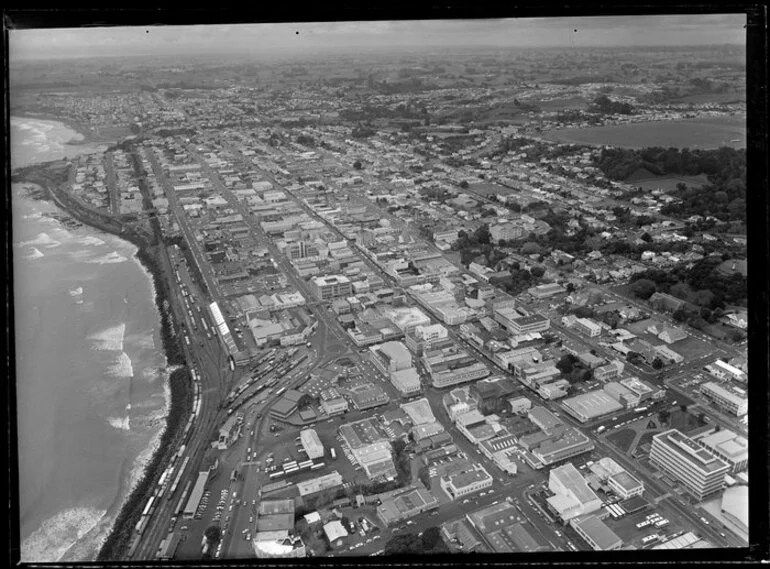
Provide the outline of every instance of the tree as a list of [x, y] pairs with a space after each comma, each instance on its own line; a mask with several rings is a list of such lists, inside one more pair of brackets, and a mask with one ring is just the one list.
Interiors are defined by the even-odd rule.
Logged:
[[562, 374], [567, 375], [571, 373], [574, 367], [574, 364], [578, 361], [576, 357], [571, 354], [566, 354], [559, 359], [555, 366]]
[[424, 531], [421, 537], [421, 544], [423, 549], [428, 550], [432, 550], [436, 545], [441, 538], [441, 533], [439, 528], [434, 526], [435, 527], [430, 527], [425, 530]]
[[580, 318], [590, 318], [594, 316], [594, 311], [590, 308], [586, 306], [579, 306], [574, 310], [574, 315]]
[[663, 368], [664, 364], [662, 360], [658, 357], [657, 357], [653, 360], [652, 365], [653, 369], [658, 370]]
[[643, 300], [649, 299], [656, 291], [656, 286], [654, 282], [648, 279], [641, 278], [637, 280], [630, 286], [631, 290], [635, 296]]
[[538, 265], [531, 268], [530, 272], [534, 277], [538, 278], [542, 278], [546, 271], [544, 267], [540, 265]]
[[567, 292], [570, 293], [574, 292], [576, 289], [575, 285], [571, 282], [568, 282], [565, 287]]
[[354, 168], [358, 170], [361, 170], [362, 168], [362, 164], [360, 160], [356, 160], [353, 165]]
[[462, 180], [459, 185], [461, 188], [466, 189], [470, 186], [466, 180]]
[[640, 237], [640, 239], [648, 243], [652, 242], [652, 237], [648, 232], [644, 232]]
[[679, 408], [682, 413], [686, 413], [688, 408], [687, 404], [680, 404]]
[[219, 542], [221, 538], [221, 527], [213, 525], [207, 528], [204, 532], [204, 535], [209, 543], [213, 545]]
[[683, 308], [679, 308], [674, 312], [672, 316], [675, 321], [680, 322], [684, 322], [688, 319], [688, 315], [685, 309]]
[[659, 421], [662, 425], [667, 423], [670, 416], [670, 411], [669, 411], [665, 409], [658, 412], [658, 417]]
[[644, 361], [640, 353], [633, 351], [629, 351], [626, 355], [626, 360], [630, 363], [635, 365], [639, 365]]

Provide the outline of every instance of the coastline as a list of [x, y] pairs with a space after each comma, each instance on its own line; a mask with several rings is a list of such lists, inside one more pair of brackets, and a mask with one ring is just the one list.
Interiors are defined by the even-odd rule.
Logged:
[[21, 119], [25, 119], [58, 122], [82, 136], [81, 140], [72, 140], [65, 143], [66, 146], [105, 145], [116, 144], [126, 137], [132, 134], [128, 131], [121, 135], [119, 131], [109, 136], [95, 132], [86, 124], [78, 122], [68, 118], [61, 118], [52, 113], [43, 111], [35, 111], [22, 110], [11, 112], [11, 116]]
[[116, 236], [137, 247], [134, 256], [150, 279], [154, 293], [154, 299], [161, 325], [160, 336], [168, 373], [166, 381], [170, 395], [163, 428], [156, 436], [154, 446], [139, 478], [121, 505], [94, 561], [120, 561], [125, 559], [135, 526], [141, 514], [143, 506], [173, 454], [173, 440], [179, 436], [192, 410], [191, 378], [187, 368], [184, 353], [177, 338], [172, 336], [171, 323], [164, 305], [169, 297], [168, 283], [164, 276], [156, 247], [163, 247], [162, 243], [154, 244], [143, 235], [130, 230], [126, 231], [120, 221], [101, 216], [95, 217], [86, 215], [72, 204], [67, 205], [63, 196], [54, 189], [55, 182], [43, 174], [57, 162], [49, 162], [17, 169], [11, 176], [16, 182], [33, 184], [42, 188], [42, 194], [38, 199], [45, 199], [52, 202], [67, 215], [88, 226]]

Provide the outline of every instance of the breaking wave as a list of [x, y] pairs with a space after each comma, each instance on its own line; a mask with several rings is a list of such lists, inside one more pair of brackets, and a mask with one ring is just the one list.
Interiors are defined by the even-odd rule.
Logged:
[[96, 237], [90, 236], [85, 236], [85, 237], [78, 239], [76, 243], [83, 245], [102, 245], [106, 244], [106, 242]]
[[41, 232], [35, 239], [19, 243], [20, 246], [34, 245], [45, 246], [51, 248], [60, 246], [62, 243], [50, 237], [47, 233]]
[[126, 352], [122, 351], [118, 357], [116, 363], [108, 368], [108, 373], [114, 377], [130, 378], [134, 376], [132, 361]]
[[79, 296], [83, 294], [83, 289], [82, 287], [78, 287], [74, 289], [68, 292], [72, 296]]
[[127, 415], [125, 418], [120, 418], [110, 417], [107, 419], [110, 425], [114, 428], [122, 430], [130, 430], [130, 416]]
[[102, 257], [88, 261], [89, 263], [104, 264], [120, 263], [128, 260], [127, 258], [121, 255], [115, 251], [114, 251]]
[[40, 527], [21, 543], [21, 562], [58, 562], [67, 551], [79, 540], [98, 525], [107, 512], [103, 510], [87, 507], [77, 507], [63, 511], [43, 522]]
[[87, 338], [95, 343], [94, 349], [108, 351], [123, 351], [123, 340], [126, 326], [125, 322], [91, 336]]
[[35, 247], [33, 247], [31, 253], [27, 255], [26, 256], [27, 259], [37, 259], [45, 256], [44, 254]]

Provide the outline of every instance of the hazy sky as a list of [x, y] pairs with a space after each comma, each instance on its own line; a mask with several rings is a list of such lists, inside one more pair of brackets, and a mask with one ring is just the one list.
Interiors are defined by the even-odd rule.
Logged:
[[706, 44], [745, 43], [745, 14], [728, 15], [644, 16], [564, 18], [452, 20], [225, 25], [173, 26], [14, 30], [9, 32], [9, 53], [11, 60], [98, 56], [199, 53], [211, 54], [276, 52], [307, 53], [334, 48], [351, 50], [357, 47], [414, 46], [452, 46], [460, 48], [481, 45], [533, 47], [691, 45]]

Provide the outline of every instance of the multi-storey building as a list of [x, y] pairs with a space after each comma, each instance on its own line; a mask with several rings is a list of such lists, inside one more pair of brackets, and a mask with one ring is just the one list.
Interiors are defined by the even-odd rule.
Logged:
[[748, 410], [748, 402], [747, 398], [743, 397], [736, 393], [727, 389], [721, 385], [711, 382], [701, 385], [701, 393], [720, 407], [726, 411], [739, 417], [747, 414]]
[[312, 277], [309, 283], [317, 298], [323, 301], [331, 300], [335, 298], [346, 297], [352, 295], [352, 287], [350, 279], [343, 275], [331, 275], [325, 276]]
[[653, 436], [650, 454], [650, 459], [653, 464], [682, 483], [687, 490], [699, 500], [722, 489], [724, 482], [724, 476], [729, 470], [729, 465], [711, 452], [677, 430], [671, 429]]
[[748, 442], [746, 438], [731, 431], [727, 430], [720, 430], [697, 438], [696, 442], [729, 464], [731, 473], [735, 473], [740, 472], [746, 469], [748, 464]]
[[485, 377], [490, 373], [486, 365], [478, 361], [465, 351], [456, 346], [427, 352], [422, 356], [423, 363], [431, 378], [433, 386], [439, 388], [446, 387]]
[[601, 333], [601, 326], [597, 323], [587, 318], [576, 318], [571, 326], [579, 332], [589, 337], [598, 337]]
[[490, 474], [485, 470], [483, 466], [477, 464], [471, 469], [443, 476], [440, 480], [441, 488], [453, 499], [471, 494], [492, 486], [494, 480]]

